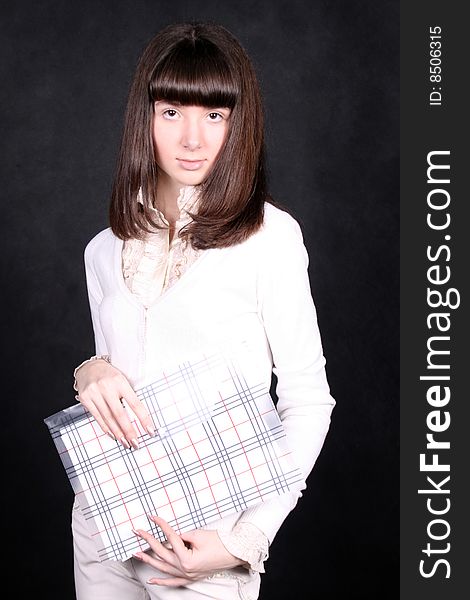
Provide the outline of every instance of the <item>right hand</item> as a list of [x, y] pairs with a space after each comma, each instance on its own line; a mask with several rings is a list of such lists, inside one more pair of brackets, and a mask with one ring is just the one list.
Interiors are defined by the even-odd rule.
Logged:
[[138, 449], [138, 433], [132, 424], [121, 400], [125, 400], [140, 422], [145, 431], [151, 436], [155, 435], [154, 425], [148, 411], [139, 399], [127, 379], [121, 371], [111, 365], [106, 360], [98, 359], [86, 363], [78, 369], [75, 375], [78, 393], [78, 399], [94, 417], [104, 432], [118, 440], [127, 448], [133, 447]]

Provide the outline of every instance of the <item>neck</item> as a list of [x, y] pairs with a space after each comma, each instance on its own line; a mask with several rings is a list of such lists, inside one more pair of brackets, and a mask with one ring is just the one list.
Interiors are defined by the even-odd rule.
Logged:
[[165, 174], [159, 173], [156, 197], [156, 207], [160, 210], [171, 225], [174, 225], [179, 216], [179, 209], [177, 201], [182, 185], [176, 183], [168, 178]]

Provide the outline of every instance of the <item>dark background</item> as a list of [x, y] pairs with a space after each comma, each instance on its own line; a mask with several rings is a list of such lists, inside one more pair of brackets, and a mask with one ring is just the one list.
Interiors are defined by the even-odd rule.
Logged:
[[129, 84], [140, 53], [153, 35], [166, 24], [180, 20], [213, 20], [228, 27], [248, 50], [258, 73], [266, 107], [268, 160], [271, 193], [301, 221], [310, 258], [310, 276], [321, 329], [331, 391], [337, 402], [328, 439], [297, 508], [288, 518], [273, 543], [260, 598], [397, 599], [399, 578], [399, 411], [398, 334], [399, 300], [398, 267], [399, 153], [398, 102], [399, 13], [397, 0], [365, 1], [173, 1], [42, 1], [3, 2], [1, 6], [2, 223], [2, 356], [3, 472], [8, 484], [3, 488], [4, 547], [8, 554], [8, 575], [17, 596], [74, 599], [70, 523], [72, 492], [43, 418], [73, 403], [72, 368], [94, 352], [81, 254], [88, 240], [107, 224], [107, 208]]

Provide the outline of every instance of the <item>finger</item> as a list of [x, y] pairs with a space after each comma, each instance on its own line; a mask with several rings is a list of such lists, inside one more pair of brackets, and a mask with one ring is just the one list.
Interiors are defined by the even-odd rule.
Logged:
[[82, 404], [93, 416], [103, 431], [114, 439], [119, 439], [120, 430], [116, 426], [114, 419], [108, 417], [104, 403], [101, 397], [95, 393], [92, 398], [86, 391], [83, 394], [78, 396], [78, 398]]
[[155, 427], [151, 417], [147, 409], [138, 397], [126, 379], [120, 391], [121, 395], [127, 402], [129, 406], [140, 422], [145, 431], [152, 437], [155, 435]]
[[136, 450], [139, 446], [138, 439], [138, 433], [132, 424], [126, 411], [122, 403], [120, 394], [115, 391], [115, 389], [108, 389], [103, 393], [103, 397], [106, 404], [110, 411], [110, 418], [112, 418], [122, 433], [119, 438], [124, 445], [124, 440], [127, 440]]
[[179, 562], [176, 556], [173, 551], [167, 548], [158, 540], [154, 536], [148, 532], [141, 529], [137, 530], [134, 529], [133, 532], [138, 536], [145, 540], [157, 557], [169, 564], [177, 568], [179, 564]]
[[147, 579], [147, 583], [155, 585], [159, 585], [169, 587], [175, 587], [186, 586], [194, 581], [190, 579], [184, 578], [171, 578], [173, 577], [165, 578], [159, 578], [155, 577], [148, 580]]
[[82, 404], [87, 411], [90, 412], [104, 433], [114, 438], [114, 435], [109, 427], [101, 415], [100, 412], [96, 406], [91, 400], [85, 401], [81, 399], [79, 395], [75, 396]]
[[98, 411], [101, 418], [110, 431], [115, 440], [119, 440], [126, 449], [130, 449], [130, 444], [119, 424], [114, 417], [109, 407], [109, 400], [107, 400], [100, 395], [95, 393], [93, 401], [91, 401]]
[[158, 558], [152, 557], [149, 553], [145, 552], [137, 552], [132, 555], [137, 559], [149, 565], [165, 574], [175, 577], [183, 577], [184, 573], [178, 568]]
[[161, 529], [172, 546], [173, 552], [177, 555], [180, 560], [186, 558], [189, 551], [182, 539], [166, 521], [160, 517], [156, 516], [148, 515], [148, 518], [156, 524]]

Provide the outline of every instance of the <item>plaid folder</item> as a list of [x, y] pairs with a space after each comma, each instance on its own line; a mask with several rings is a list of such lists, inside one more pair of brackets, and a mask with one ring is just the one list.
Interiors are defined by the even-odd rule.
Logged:
[[138, 432], [139, 449], [126, 449], [103, 433], [96, 421], [79, 403], [45, 419], [67, 474], [96, 543], [100, 560], [127, 560], [134, 552], [142, 549], [142, 542], [132, 532], [133, 527], [149, 531], [163, 542], [163, 533], [146, 518], [148, 514], [161, 516], [179, 533], [202, 527], [213, 521], [293, 489], [302, 481], [301, 471], [295, 467], [278, 414], [266, 387], [257, 382], [252, 369], [243, 370], [235, 358], [216, 353], [192, 359], [158, 374], [153, 383], [137, 390], [137, 395], [148, 409], [157, 431], [155, 438], [147, 435], [131, 412], [131, 419]]

